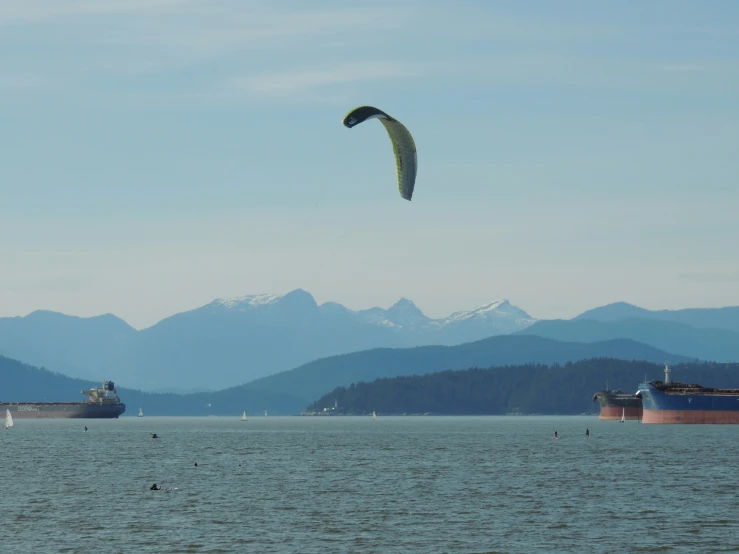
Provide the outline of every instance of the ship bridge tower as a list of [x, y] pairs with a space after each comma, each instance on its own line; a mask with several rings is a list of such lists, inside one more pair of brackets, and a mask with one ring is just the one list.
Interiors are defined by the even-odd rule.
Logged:
[[665, 367], [664, 371], [665, 375], [665, 381], [664, 379], [665, 384], [669, 384], [671, 381], [670, 377], [671, 371], [668, 362], [665, 362]]

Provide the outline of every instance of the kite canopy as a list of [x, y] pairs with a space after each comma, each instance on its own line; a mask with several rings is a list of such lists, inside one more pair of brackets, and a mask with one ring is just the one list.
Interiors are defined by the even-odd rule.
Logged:
[[414, 190], [417, 168], [417, 156], [415, 144], [412, 136], [405, 126], [388, 114], [372, 106], [361, 106], [350, 111], [343, 119], [343, 123], [346, 127], [351, 128], [369, 119], [379, 119], [387, 131], [393, 146], [396, 162], [399, 192], [402, 198], [410, 201]]

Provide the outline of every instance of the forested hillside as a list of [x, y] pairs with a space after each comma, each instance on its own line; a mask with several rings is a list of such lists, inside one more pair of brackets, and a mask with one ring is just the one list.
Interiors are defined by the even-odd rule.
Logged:
[[[532, 414], [567, 414], [598, 413], [599, 405], [591, 400], [594, 392], [605, 388], [607, 381], [611, 389], [619, 388], [626, 392], [635, 392], [640, 381], [663, 378], [663, 365], [647, 362], [599, 358], [572, 363], [548, 365], [535, 364], [454, 371], [443, 371], [425, 375], [384, 378], [337, 388], [314, 403], [306, 410], [306, 414], [322, 414], [365, 415], [375, 411], [379, 414], [500, 415], [509, 413]], [[699, 363], [687, 363], [673, 366], [673, 380], [700, 384], [706, 386], [739, 388], [739, 364]]]

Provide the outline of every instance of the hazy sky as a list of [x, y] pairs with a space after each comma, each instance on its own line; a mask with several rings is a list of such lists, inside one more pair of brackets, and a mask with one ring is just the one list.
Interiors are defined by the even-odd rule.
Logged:
[[[321, 302], [334, 300], [353, 308], [388, 307], [402, 296], [413, 299], [429, 316], [440, 316], [503, 297], [537, 317], [569, 317], [594, 306], [621, 300], [652, 308], [739, 305], [739, 1], [565, 2], [534, 1], [168, 0], [2, 0], [0, 12], [0, 316], [24, 315], [38, 308], [85, 316], [113, 312], [138, 328], [220, 297], [307, 289]], [[376, 105], [401, 120], [415, 136], [420, 167], [412, 203], [398, 195], [391, 145], [381, 124], [373, 120], [350, 130], [340, 123], [347, 110], [362, 104]]]

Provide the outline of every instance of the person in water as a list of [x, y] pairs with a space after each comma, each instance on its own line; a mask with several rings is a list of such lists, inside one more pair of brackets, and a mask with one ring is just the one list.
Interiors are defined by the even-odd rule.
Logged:
[[153, 435], [152, 433], [152, 438], [155, 439], [159, 438], [157, 434], [155, 432]]
[[85, 425], [84, 429], [86, 433], [88, 430], [88, 429]]
[[151, 487], [150, 490], [161, 490], [161, 488], [156, 485], [158, 484], [154, 483]]
[[558, 432], [555, 430], [554, 434], [554, 438], [559, 438], [558, 436]]
[[586, 437], [589, 437], [589, 428], [586, 428]]

